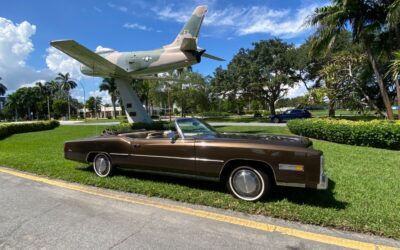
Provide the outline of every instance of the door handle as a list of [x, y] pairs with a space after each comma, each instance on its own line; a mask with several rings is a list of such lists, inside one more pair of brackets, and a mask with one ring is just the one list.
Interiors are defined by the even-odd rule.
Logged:
[[133, 144], [133, 147], [136, 148], [140, 148], [141, 145], [139, 144]]

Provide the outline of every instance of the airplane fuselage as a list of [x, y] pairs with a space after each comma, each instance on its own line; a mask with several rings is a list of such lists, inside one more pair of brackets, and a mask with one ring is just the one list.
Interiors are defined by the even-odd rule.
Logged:
[[[155, 74], [165, 72], [167, 71], [190, 66], [199, 62], [198, 58], [191, 53], [182, 51], [178, 46], [174, 47], [164, 47], [157, 49], [145, 51], [120, 52], [112, 50], [97, 52], [96, 53], [114, 64], [127, 71], [132, 76]], [[102, 72], [96, 72], [96, 68], [93, 69], [81, 63], [81, 72], [86, 75], [92, 76], [109, 77], [102, 74]]]

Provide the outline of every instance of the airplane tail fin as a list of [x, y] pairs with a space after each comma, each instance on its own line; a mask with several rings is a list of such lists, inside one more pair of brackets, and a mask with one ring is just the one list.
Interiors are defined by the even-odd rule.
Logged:
[[192, 15], [186, 23], [174, 41], [171, 45], [180, 46], [183, 44], [186, 38], [194, 39], [197, 44], [197, 40], [202, 23], [205, 15], [207, 11], [207, 5], [197, 6], [196, 8], [193, 12]]

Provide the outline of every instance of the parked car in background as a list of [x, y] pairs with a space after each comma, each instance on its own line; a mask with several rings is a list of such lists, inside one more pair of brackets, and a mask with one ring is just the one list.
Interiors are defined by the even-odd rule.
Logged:
[[293, 119], [301, 119], [310, 118], [312, 117], [311, 113], [307, 110], [303, 109], [290, 109], [285, 111], [281, 114], [278, 114], [272, 115], [269, 117], [271, 122], [278, 123], [282, 122], [286, 122]]

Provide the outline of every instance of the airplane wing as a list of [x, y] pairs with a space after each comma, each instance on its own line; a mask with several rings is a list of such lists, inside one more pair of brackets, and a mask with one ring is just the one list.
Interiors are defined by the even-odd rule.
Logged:
[[61, 51], [93, 70], [95, 72], [101, 74], [105, 76], [114, 77], [120, 77], [125, 78], [129, 77], [129, 73], [120, 67], [99, 55], [85, 47], [73, 40], [61, 40], [55, 41], [50, 42], [51, 45]]
[[222, 61], [226, 61], [224, 59], [211, 55], [207, 53], [203, 53], [203, 55], [202, 56], [213, 60]]

